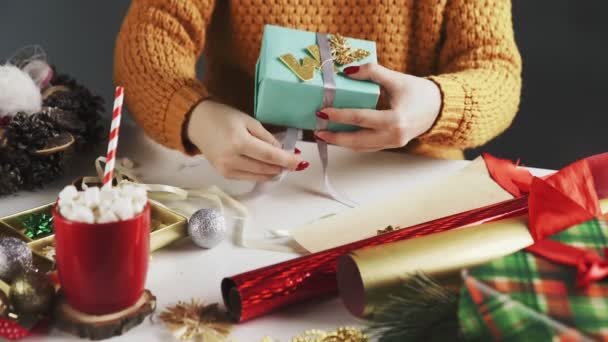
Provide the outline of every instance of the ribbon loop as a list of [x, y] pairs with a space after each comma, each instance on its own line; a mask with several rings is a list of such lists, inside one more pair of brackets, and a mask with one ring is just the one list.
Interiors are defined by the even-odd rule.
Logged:
[[608, 167], [608, 152], [580, 160], [545, 178], [534, 177], [529, 171], [508, 160], [496, 158], [488, 154], [482, 155], [491, 176], [501, 187], [516, 197], [528, 196], [528, 227], [535, 244], [527, 248], [527, 251], [551, 261], [576, 268], [577, 272], [575, 286], [585, 287], [594, 282], [608, 277], [608, 261], [594, 253], [546, 238], [575, 225], [592, 219], [601, 215], [599, 198], [608, 197], [608, 175], [605, 171]]
[[600, 257], [595, 252], [587, 252], [582, 255], [577, 264], [576, 286], [580, 288], [586, 287], [592, 283], [608, 277], [608, 262]]

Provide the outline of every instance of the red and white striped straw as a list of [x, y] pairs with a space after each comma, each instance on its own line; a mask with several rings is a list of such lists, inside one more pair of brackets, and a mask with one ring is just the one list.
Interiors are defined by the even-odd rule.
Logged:
[[124, 88], [117, 85], [115, 93], [114, 102], [111, 125], [109, 137], [107, 153], [104, 173], [103, 182], [103, 188], [111, 188], [115, 164], [116, 155], [121, 117], [124, 94]]

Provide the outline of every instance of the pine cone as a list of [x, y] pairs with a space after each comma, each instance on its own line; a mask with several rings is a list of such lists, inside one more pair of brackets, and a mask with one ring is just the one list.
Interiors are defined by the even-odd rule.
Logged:
[[54, 93], [44, 100], [43, 106], [60, 108], [65, 111], [69, 111], [77, 114], [80, 119], [86, 126], [86, 130], [79, 134], [74, 134], [76, 141], [76, 147], [80, 149], [86, 147], [86, 145], [97, 142], [101, 139], [101, 114], [104, 109], [104, 101], [102, 97], [93, 95], [88, 89], [66, 75], [57, 75], [51, 82], [52, 85], [64, 85], [71, 90]]
[[20, 189], [23, 184], [23, 180], [20, 171], [16, 166], [9, 163], [2, 163], [0, 166], [0, 196], [2, 196], [14, 193], [20, 190]]
[[57, 178], [63, 174], [63, 153], [58, 153], [47, 156], [30, 156], [28, 168], [21, 168], [22, 175], [24, 179], [23, 188], [29, 190], [39, 188]]
[[31, 153], [44, 147], [49, 138], [58, 136], [61, 132], [56, 126], [55, 121], [48, 115], [44, 113], [38, 113], [30, 115], [19, 113], [10, 121], [6, 131], [6, 136], [9, 145], [16, 149], [23, 150]]

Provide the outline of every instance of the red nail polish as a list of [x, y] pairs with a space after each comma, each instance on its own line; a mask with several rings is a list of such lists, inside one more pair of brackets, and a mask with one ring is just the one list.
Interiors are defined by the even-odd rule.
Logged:
[[294, 152], [296, 155], [301, 154], [301, 150], [300, 150], [296, 147], [294, 150]]
[[325, 140], [320, 137], [315, 133], [314, 134], [314, 138], [317, 140], [325, 142]]
[[304, 161], [303, 161], [299, 163], [296, 168], [296, 171], [300, 171], [304, 170], [309, 167], [310, 164], [308, 162]]
[[343, 71], [345, 74], [350, 75], [357, 73], [360, 69], [360, 66], [348, 66], [350, 67], [346, 67]]
[[329, 118], [329, 116], [325, 113], [321, 111], [317, 111], [316, 114], [317, 117], [323, 119], [328, 120]]

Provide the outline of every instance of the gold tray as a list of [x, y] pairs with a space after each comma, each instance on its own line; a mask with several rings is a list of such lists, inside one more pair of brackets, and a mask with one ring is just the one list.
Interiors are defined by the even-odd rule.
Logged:
[[[0, 218], [0, 237], [10, 236], [19, 238], [27, 242], [34, 253], [36, 259], [41, 259], [35, 266], [42, 270], [47, 270], [53, 268], [54, 261], [44, 256], [43, 249], [48, 246], [54, 246], [54, 235], [51, 235], [33, 240], [24, 235], [25, 228], [22, 225], [22, 221], [31, 214], [44, 213], [51, 215], [54, 204], [54, 202], [42, 206]], [[174, 242], [187, 236], [187, 219], [157, 202], [150, 200], [151, 210], [151, 225], [150, 252], [153, 252]]]

